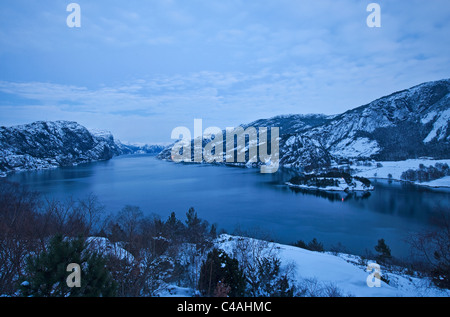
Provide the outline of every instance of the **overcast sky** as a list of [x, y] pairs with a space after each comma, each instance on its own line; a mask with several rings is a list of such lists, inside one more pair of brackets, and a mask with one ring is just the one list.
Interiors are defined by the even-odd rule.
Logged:
[[[203, 119], [203, 127], [216, 126], [222, 128], [282, 114], [303, 114], [314, 113], [337, 114], [397, 91], [428, 81], [450, 77], [450, 0], [386, 0], [374, 1], [354, 0], [109, 0], [39, 0], [1, 0], [0, 5], [0, 125], [7, 126], [41, 120], [72, 120], [91, 128], [108, 130], [124, 142], [158, 143], [169, 142], [172, 128], [185, 125], [193, 131], [194, 118]], [[375, 1], [381, 6], [381, 28], [368, 28], [366, 5]], [[81, 6], [81, 28], [68, 28], [66, 6], [73, 1]]]

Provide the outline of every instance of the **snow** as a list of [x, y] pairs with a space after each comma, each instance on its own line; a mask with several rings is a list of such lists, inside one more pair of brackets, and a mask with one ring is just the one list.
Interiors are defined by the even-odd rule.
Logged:
[[446, 131], [448, 127], [450, 119], [450, 109], [447, 109], [441, 113], [438, 119], [434, 122], [433, 127], [433, 128], [426, 138], [422, 142], [427, 143], [431, 141], [437, 137], [439, 141], [443, 139], [446, 135]]
[[123, 248], [120, 243], [112, 243], [109, 239], [102, 237], [88, 237], [86, 242], [91, 249], [103, 254], [107, 254], [112, 255], [121, 260], [125, 259], [129, 262], [133, 262], [134, 258], [130, 253]]
[[[359, 297], [406, 297], [429, 296], [435, 297], [446, 296], [450, 296], [450, 290], [442, 290], [431, 286], [428, 280], [397, 273], [385, 273], [382, 264], [380, 270], [381, 277], [386, 274], [390, 282], [387, 285], [384, 281], [380, 281], [380, 287], [369, 287], [367, 282], [370, 272], [366, 272], [367, 266], [358, 265], [359, 258], [353, 255], [343, 254], [333, 255], [335, 254], [311, 251], [292, 246], [284, 245], [276, 243], [269, 243], [268, 248], [273, 248], [277, 250], [277, 255], [280, 259], [282, 264], [287, 265], [294, 266], [294, 279], [298, 282], [313, 280], [322, 285], [333, 285], [337, 287], [343, 295]], [[237, 239], [250, 239], [223, 234], [217, 239], [217, 246], [229, 253], [232, 248]]]
[[424, 124], [426, 124], [431, 121], [436, 117], [437, 113], [436, 111], [432, 111], [430, 112], [426, 115], [426, 116], [421, 119], [421, 123]]
[[417, 183], [420, 185], [424, 186], [437, 188], [442, 187], [450, 187], [450, 176], [445, 176], [445, 177], [427, 182]]
[[[294, 184], [293, 184], [289, 182], [285, 183], [289, 186], [294, 187], [302, 189], [323, 190], [324, 191], [369, 191], [374, 189], [372, 185], [368, 187], [366, 186], [361, 182], [357, 180], [353, 180], [351, 185], [347, 184], [344, 179], [338, 178], [332, 178], [338, 181], [338, 186], [317, 187], [313, 186]], [[322, 178], [317, 178], [320, 179]]]
[[371, 140], [367, 138], [357, 138], [356, 140], [350, 139], [344, 139], [334, 146], [332, 148], [331, 154], [336, 156], [345, 157], [369, 157], [379, 152], [380, 148], [378, 144], [375, 140]]
[[[384, 161], [372, 163], [372, 166], [361, 166], [351, 165], [350, 167], [356, 171], [353, 175], [368, 178], [375, 178], [388, 179], [390, 173], [392, 180], [401, 180], [402, 173], [410, 169], [418, 170], [420, 164], [427, 166], [433, 166], [437, 163], [441, 163], [450, 165], [450, 159], [439, 160], [427, 159], [413, 159], [402, 161]], [[417, 185], [435, 187], [450, 187], [450, 177], [446, 177], [425, 183], [416, 182]], [[381, 163], [382, 167], [377, 167], [377, 163]]]
[[[281, 262], [281, 271], [290, 272], [290, 284], [299, 287], [309, 286], [312, 292], [322, 288], [333, 287], [343, 296], [368, 297], [450, 297], [450, 290], [437, 288], [427, 279], [401, 273], [401, 268], [389, 269], [380, 264], [380, 275], [389, 281], [388, 284], [382, 280], [376, 280], [375, 286], [369, 282], [374, 281], [371, 277], [373, 271], [368, 270], [368, 266], [376, 262], [368, 261], [364, 265], [360, 257], [353, 255], [341, 253], [319, 252], [312, 251], [293, 246], [259, 240], [251, 238], [222, 234], [214, 242], [214, 246], [225, 251], [228, 255], [232, 256], [237, 243], [247, 240], [249, 245], [257, 248], [262, 244], [266, 251], [258, 253], [264, 256], [276, 256]], [[107, 238], [99, 237], [91, 237], [87, 239], [89, 247], [99, 252], [110, 254], [119, 258], [134, 262], [134, 258], [117, 243], [111, 243]], [[197, 291], [191, 288], [164, 283], [154, 295], [162, 297], [192, 297], [198, 295]], [[30, 282], [24, 281], [21, 285], [26, 286]], [[255, 252], [251, 247], [247, 252]], [[197, 272], [199, 267], [194, 268]]]
[[162, 297], [191, 297], [195, 295], [193, 290], [191, 288], [187, 288], [174, 285], [168, 285], [165, 289], [159, 292], [159, 296]]

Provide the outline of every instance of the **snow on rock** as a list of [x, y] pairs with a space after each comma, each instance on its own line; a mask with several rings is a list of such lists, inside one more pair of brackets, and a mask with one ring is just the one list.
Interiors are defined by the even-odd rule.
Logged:
[[121, 260], [126, 260], [130, 263], [134, 261], [134, 257], [127, 251], [121, 246], [121, 243], [112, 243], [109, 239], [102, 237], [87, 237], [86, 241], [88, 248], [102, 254], [107, 254], [115, 257]]
[[345, 139], [341, 141], [331, 149], [330, 153], [336, 157], [343, 157], [345, 158], [350, 157], [354, 158], [361, 157], [370, 157], [376, 154], [381, 150], [378, 144], [375, 140], [371, 140], [367, 138], [359, 138], [355, 139]]
[[446, 109], [448, 110], [443, 111], [435, 121], [432, 129], [425, 139], [424, 138], [423, 142], [426, 143], [430, 142], [436, 138], [439, 141], [443, 140], [447, 135], [446, 133], [448, 129], [450, 120], [450, 109]]
[[101, 130], [89, 130], [76, 122], [66, 121], [39, 121], [30, 124], [7, 127], [0, 127], [0, 176], [6, 176], [7, 172], [55, 168], [63, 166], [72, 166], [93, 161], [108, 160], [117, 155], [140, 153], [151, 153], [155, 154], [162, 150], [164, 146], [154, 145], [135, 146], [131, 145], [125, 145], [116, 140], [110, 132]]
[[97, 160], [107, 160], [120, 153], [111, 136], [107, 136], [103, 134], [94, 135], [84, 127], [75, 122], [67, 121], [57, 121], [53, 122], [41, 121], [29, 124], [10, 127], [0, 127], [0, 171], [5, 172], [38, 169], [52, 168], [62, 166], [70, 166]]
[[[426, 156], [442, 159], [450, 158], [450, 78], [436, 81], [424, 83], [411, 88], [388, 95], [361, 106], [333, 116], [319, 115], [287, 115], [258, 120], [248, 124], [240, 125], [244, 128], [278, 127], [280, 132], [279, 151], [280, 166], [287, 166], [307, 170], [330, 167], [332, 160], [364, 158], [382, 161], [395, 160], [403, 160]], [[171, 160], [171, 145], [162, 151], [158, 158]], [[245, 147], [237, 150], [245, 151]]]

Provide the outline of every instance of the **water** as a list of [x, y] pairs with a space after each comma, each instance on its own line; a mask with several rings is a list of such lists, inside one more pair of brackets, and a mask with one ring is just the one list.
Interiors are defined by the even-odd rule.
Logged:
[[182, 220], [190, 206], [194, 207], [200, 217], [231, 233], [238, 227], [242, 229], [269, 233], [274, 240], [284, 243], [291, 243], [301, 239], [308, 242], [315, 237], [328, 248], [341, 244], [350, 252], [362, 255], [367, 249], [373, 252], [379, 238], [383, 238], [391, 248], [393, 256], [404, 257], [409, 256], [409, 247], [405, 240], [412, 233], [434, 228], [433, 220], [438, 214], [436, 206], [450, 206], [450, 193], [434, 191], [396, 182], [378, 181], [374, 183], [376, 190], [367, 197], [305, 192], [291, 189], [284, 184], [292, 175], [292, 171], [282, 170], [275, 174], [261, 174], [258, 169], [248, 169], [222, 166], [177, 164], [158, 160], [153, 156], [139, 156], [124, 156], [107, 161], [51, 170], [18, 173], [8, 176], [8, 180], [24, 184], [48, 197], [63, 199], [67, 197], [82, 198], [93, 192], [105, 206], [108, 213], [116, 213], [126, 205], [140, 206], [146, 215], [156, 214], [165, 220], [172, 211]]

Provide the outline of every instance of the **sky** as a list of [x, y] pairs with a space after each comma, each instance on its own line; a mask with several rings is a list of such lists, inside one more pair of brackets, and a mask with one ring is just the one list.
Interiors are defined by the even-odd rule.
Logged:
[[[377, 1], [349, 0], [110, 0], [1, 0], [0, 5], [0, 125], [9, 126], [41, 120], [74, 120], [90, 129], [107, 130], [124, 143], [169, 143], [173, 128], [184, 125], [193, 131], [194, 119], [203, 119], [203, 128], [215, 126], [222, 129], [277, 115], [318, 113], [337, 114], [421, 83], [450, 77], [450, 0], [381, 0]], [[379, 3], [381, 10], [381, 28], [367, 27], [367, 5], [372, 2]], [[66, 22], [69, 13], [65, 10], [72, 1], [81, 7], [81, 27], [69, 28]]]

